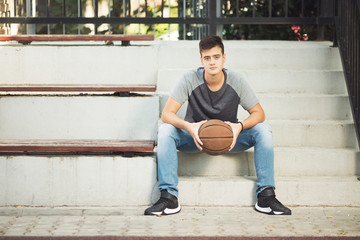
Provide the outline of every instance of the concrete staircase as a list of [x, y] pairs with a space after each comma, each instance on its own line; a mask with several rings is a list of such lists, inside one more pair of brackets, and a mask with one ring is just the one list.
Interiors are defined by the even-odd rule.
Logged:
[[[227, 60], [225, 67], [242, 73], [256, 92], [267, 115], [267, 121], [273, 128], [275, 147], [275, 173], [278, 197], [285, 205], [318, 206], [360, 206], [360, 182], [356, 179], [360, 174], [360, 157], [338, 50], [328, 42], [224, 41]], [[155, 139], [159, 116], [169, 93], [185, 70], [200, 67], [198, 42], [155, 42], [131, 47], [88, 45], [75, 46], [67, 45], [40, 45], [22, 46], [15, 44], [0, 45], [1, 83], [80, 83], [109, 84], [113, 83], [136, 84], [157, 84], [157, 93], [140, 96], [118, 97], [109, 94], [55, 94], [31, 95], [27, 93], [12, 95], [3, 94], [0, 99], [0, 139], [52, 138], [89, 139]], [[155, 156], [127, 158], [120, 156], [84, 156], [54, 155], [50, 156], [4, 155], [0, 157], [0, 190], [0, 206], [19, 205], [42, 206], [134, 206], [147, 205], [158, 199]], [[255, 172], [253, 161], [253, 150], [241, 153], [214, 157], [202, 153], [193, 155], [179, 153], [180, 199], [182, 205], [247, 206], [254, 204]], [[239, 109], [239, 119], [245, 119], [248, 113]], [[179, 112], [180, 117], [184, 115], [185, 105]]]

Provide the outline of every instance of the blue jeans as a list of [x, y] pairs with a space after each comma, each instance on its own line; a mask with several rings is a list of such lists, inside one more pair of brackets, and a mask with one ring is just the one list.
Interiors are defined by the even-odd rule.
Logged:
[[[173, 125], [164, 123], [158, 128], [158, 137], [157, 156], [159, 188], [160, 190], [166, 190], [171, 194], [178, 197], [178, 175], [177, 171], [178, 167], [178, 161], [177, 150], [189, 153], [195, 153], [199, 152], [191, 135], [185, 130], [176, 128]], [[269, 186], [275, 188], [274, 183], [274, 156], [272, 131], [269, 125], [265, 123], [259, 123], [253, 127], [242, 131], [239, 135], [235, 146], [230, 153], [242, 152], [254, 146], [254, 158], [257, 177], [256, 185], [257, 183], [256, 195]]]

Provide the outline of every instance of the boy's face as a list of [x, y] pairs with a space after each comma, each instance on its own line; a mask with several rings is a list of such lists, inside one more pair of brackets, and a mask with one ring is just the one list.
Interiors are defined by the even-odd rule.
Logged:
[[207, 50], [203, 50], [201, 53], [201, 62], [205, 70], [205, 73], [213, 75], [215, 75], [222, 71], [226, 58], [225, 54], [222, 54], [222, 51], [220, 47], [216, 46], [212, 48]]

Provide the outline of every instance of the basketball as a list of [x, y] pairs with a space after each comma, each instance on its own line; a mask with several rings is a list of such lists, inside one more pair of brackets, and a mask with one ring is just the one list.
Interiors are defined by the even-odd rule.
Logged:
[[228, 151], [232, 143], [233, 139], [233, 133], [231, 127], [223, 121], [216, 119], [209, 120], [200, 126], [198, 133], [200, 139], [203, 143], [203, 151], [211, 155], [219, 155], [224, 153]]

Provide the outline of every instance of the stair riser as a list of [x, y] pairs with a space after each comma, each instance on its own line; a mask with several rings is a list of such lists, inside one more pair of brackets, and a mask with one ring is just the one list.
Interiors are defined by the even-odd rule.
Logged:
[[[249, 83], [253, 90], [257, 93], [304, 93], [327, 94], [346, 94], [344, 75], [342, 71], [307, 71], [285, 70], [255, 70], [231, 69], [243, 75], [244, 79]], [[160, 69], [158, 75], [158, 79], [157, 92], [164, 94], [169, 94], [185, 72], [191, 69]]]
[[6, 97], [0, 98], [0, 138], [5, 139], [70, 139], [126, 139], [130, 140], [139, 139], [155, 139], [159, 115], [158, 108], [159, 101], [158, 97], [111, 97]]
[[[337, 48], [331, 48], [331, 42], [320, 48], [318, 44], [315, 48], [311, 44], [306, 44], [295, 46], [286, 47], [278, 43], [267, 42], [267, 45], [259, 44], [259, 42], [247, 43], [238, 42], [235, 44], [228, 41], [224, 43], [225, 47], [226, 59], [225, 67], [231, 69], [251, 69], [258, 70], [260, 65], [262, 69], [341, 69], [341, 63], [339, 57], [339, 52]], [[163, 68], [193, 68], [201, 66], [200, 55], [197, 44], [170, 44], [161, 46], [159, 50], [159, 65]]]
[[[75, 157], [67, 156], [57, 157], [35, 156], [14, 156], [10, 157], [0, 156], [0, 206], [19, 205], [32, 206], [145, 206], [157, 200], [159, 196], [156, 179], [156, 162], [153, 156], [132, 158], [114, 157]], [[360, 206], [360, 201], [358, 197], [360, 193], [359, 182], [355, 177], [304, 177], [300, 176], [289, 178], [276, 176], [277, 197], [285, 204], [290, 205], [321, 206], [325, 205], [334, 206]], [[180, 201], [182, 205], [217, 206], [246, 206], [253, 205], [255, 201], [255, 177], [232, 177], [223, 176], [219, 177], [180, 177], [179, 187], [180, 191]]]
[[[276, 95], [258, 94], [257, 96], [265, 112], [267, 120], [351, 120], [352, 116], [348, 97], [335, 95], [334, 96], [328, 95]], [[238, 110], [238, 119], [242, 120], [247, 118], [249, 114], [240, 106]], [[187, 102], [179, 109], [178, 116], [183, 117], [185, 116], [187, 107]], [[165, 94], [160, 97], [160, 102], [161, 112], [164, 107], [168, 98]]]
[[[298, 178], [297, 180], [285, 179], [278, 179], [275, 181], [277, 198], [284, 204], [289, 206], [293, 205], [300, 206], [360, 206], [360, 200], [358, 197], [360, 193], [359, 182], [354, 178], [347, 178], [341, 181], [335, 178], [323, 178], [322, 177], [306, 179]], [[180, 181], [179, 187], [180, 191], [179, 199], [183, 205], [200, 206], [251, 206], [256, 203], [255, 188], [256, 190], [255, 178], [232, 179], [234, 178], [211, 179], [207, 180], [203, 178], [188, 178], [184, 177]]]
[[34, 156], [14, 156], [10, 157], [0, 156], [0, 202], [0, 206], [11, 205], [48, 206], [61, 206], [65, 205], [74, 206], [115, 206], [146, 205], [150, 202], [153, 189], [156, 183], [156, 162], [154, 156], [144, 157], [125, 158], [120, 156], [114, 157], [95, 156], [91, 157], [66, 156], [58, 157]]
[[[156, 83], [157, 71], [157, 48], [154, 46], [140, 47], [128, 47], [90, 46], [25, 46], [15, 46], [8, 47], [4, 46], [0, 48], [2, 54], [0, 58], [0, 66], [2, 66], [1, 79], [1, 83], [16, 84], [34, 83], [49, 84], [53, 83], [62, 84], [152, 84]], [[141, 71], [138, 70], [141, 65]]]
[[338, 122], [340, 123], [332, 122], [310, 123], [298, 121], [269, 121], [270, 124], [273, 130], [274, 141], [274, 145], [278, 147], [312, 147], [335, 148], [356, 148], [357, 141], [354, 124], [350, 122], [346, 123]]
[[[306, 176], [349, 176], [360, 175], [360, 167], [358, 163], [360, 160], [360, 153], [356, 151], [346, 150], [332, 150], [324, 151], [323, 149], [291, 148], [275, 148], [274, 161], [275, 176], [289, 176], [293, 177]], [[180, 176], [256, 176], [254, 161], [254, 155], [253, 150], [235, 154], [229, 154], [217, 156], [211, 156], [204, 153], [196, 154], [188, 154], [179, 152], [179, 165], [178, 172]]]
[[[0, 59], [0, 64], [2, 68], [2, 83], [45, 83], [72, 84], [76, 83], [95, 84], [115, 83], [126, 84], [155, 84], [156, 80], [158, 67], [165, 68], [196, 68], [201, 66], [198, 42], [181, 41], [172, 43], [158, 45], [154, 43], [148, 46], [117, 47], [101, 46], [7, 46], [1, 46], [2, 57]], [[309, 42], [296, 45], [282, 42], [276, 43], [268, 41], [266, 46], [261, 42], [246, 43], [239, 42], [235, 44], [230, 41], [225, 41], [227, 60], [225, 67], [231, 69], [248, 69], [259, 70], [259, 66], [263, 69], [292, 69], [296, 70], [311, 69], [341, 69], [341, 64], [338, 49], [330, 47], [332, 43], [326, 42], [315, 44]]]

